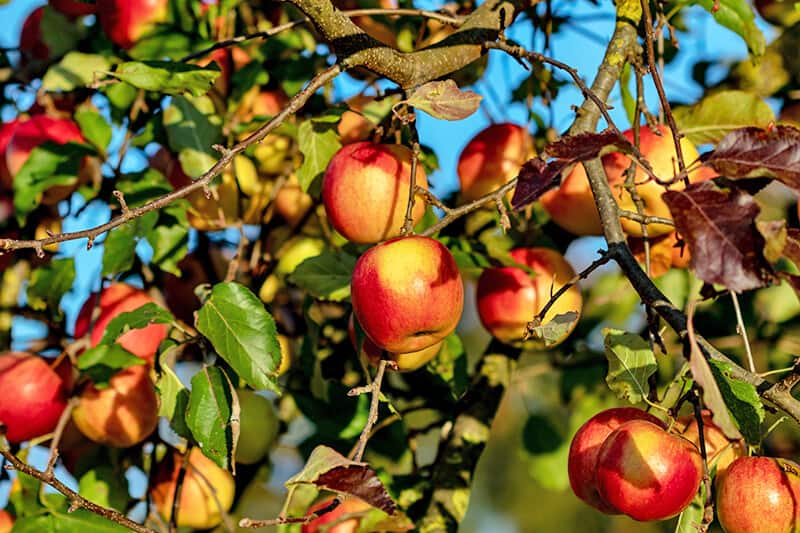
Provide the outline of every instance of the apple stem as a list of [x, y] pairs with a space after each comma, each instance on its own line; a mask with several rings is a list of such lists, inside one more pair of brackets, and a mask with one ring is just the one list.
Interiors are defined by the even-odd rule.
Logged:
[[756, 373], [756, 370], [754, 360], [745, 325], [743, 319], [737, 295], [733, 290], [729, 291], [731, 296], [737, 320], [737, 330], [742, 338], [745, 348], [750, 372]]
[[189, 444], [183, 456], [181, 464], [176, 481], [173, 496], [171, 514], [170, 512], [169, 529], [170, 533], [177, 531], [178, 510], [179, 511], [181, 495], [184, 481], [190, 463], [189, 459], [193, 445]]
[[409, 189], [408, 200], [405, 215], [404, 223], [399, 234], [402, 236], [413, 234], [413, 227], [414, 223], [412, 214], [416, 199], [416, 192], [417, 188], [416, 181], [416, 176], [420, 150], [420, 146], [417, 140], [418, 136], [415, 123], [413, 120], [410, 124], [411, 135], [413, 139], [412, 150], [411, 168], [409, 180]]

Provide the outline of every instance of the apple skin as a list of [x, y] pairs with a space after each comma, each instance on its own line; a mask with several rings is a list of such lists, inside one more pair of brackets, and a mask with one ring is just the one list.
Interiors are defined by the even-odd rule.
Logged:
[[[747, 451], [746, 445], [741, 439], [733, 441], [727, 438], [722, 430], [713, 422], [711, 412], [704, 409], [702, 413], [703, 429], [709, 471], [716, 467], [717, 476], [725, 470], [737, 459], [746, 455]], [[692, 415], [686, 415], [677, 420], [675, 426], [681, 432], [681, 436], [691, 441], [699, 450], [700, 446], [697, 419]]]
[[[301, 533], [355, 533], [358, 529], [360, 520], [356, 517], [343, 520], [332, 527], [325, 527], [330, 524], [334, 523], [341, 519], [345, 515], [364, 512], [370, 510], [371, 506], [362, 500], [353, 497], [340, 500], [340, 504], [330, 512], [326, 513], [302, 526]], [[325, 508], [331, 504], [334, 498], [330, 497], [323, 500], [313, 505], [309, 510], [307, 514], [308, 515]]]
[[[230, 473], [220, 468], [197, 448], [192, 448], [181, 491], [176, 526], [197, 529], [210, 529], [220, 525], [223, 519], [220, 507], [226, 512], [230, 510], [234, 500], [235, 486], [234, 480]], [[168, 523], [172, 514], [172, 506], [174, 498], [175, 487], [184, 456], [176, 451], [168, 455], [163, 462], [156, 466], [156, 472], [150, 494], [157, 509]]]
[[596, 473], [598, 492], [601, 498], [614, 508], [639, 521], [661, 520], [675, 516], [688, 506], [697, 493], [703, 474], [703, 466], [701, 454], [691, 442], [681, 437], [667, 433], [661, 426], [645, 420], [634, 420], [622, 424], [607, 437], [598, 454]]
[[101, 26], [106, 34], [113, 43], [124, 49], [131, 49], [141, 37], [152, 30], [157, 23], [166, 21], [168, 14], [168, 0], [97, 0], [96, 7]]
[[92, 14], [96, 12], [96, 5], [94, 4], [81, 2], [76, 0], [49, 0], [49, 4], [52, 8], [73, 19], [77, 17]]
[[6, 164], [6, 155], [8, 146], [16, 128], [23, 120], [16, 118], [4, 123], [0, 127], [0, 190], [6, 189], [10, 191], [13, 190], [13, 177], [10, 173]]
[[254, 464], [262, 460], [277, 439], [279, 427], [279, 421], [272, 402], [266, 398], [250, 390], [240, 389], [237, 393], [240, 406], [240, 434], [236, 450], [236, 462], [244, 464]]
[[302, 190], [296, 176], [292, 175], [288, 181], [279, 189], [275, 197], [274, 202], [275, 209], [281, 216], [285, 220], [293, 227], [303, 220], [306, 215], [313, 205], [314, 201], [310, 195]]
[[0, 390], [4, 391], [0, 397], [0, 420], [7, 428], [6, 438], [11, 443], [15, 444], [48, 434], [54, 430], [67, 404], [69, 385], [62, 374], [52, 369], [48, 360], [32, 354], [19, 352], [8, 352], [0, 355]]
[[[421, 368], [438, 355], [444, 341], [440, 341], [428, 347], [416, 352], [406, 353], [394, 353], [386, 352], [385, 358], [395, 362], [397, 366], [397, 371], [402, 372], [410, 372]], [[384, 352], [367, 337], [365, 336], [363, 340], [360, 355], [371, 365], [377, 367], [384, 358]], [[353, 316], [352, 314], [349, 321], [348, 330], [349, 336], [354, 348], [358, 349]]]
[[[121, 313], [133, 311], [148, 303], [157, 303], [147, 293], [140, 289], [124, 283], [114, 283], [101, 291], [99, 298], [96, 293], [90, 296], [81, 309], [75, 324], [75, 334], [76, 338], [84, 336], [91, 331], [90, 342], [92, 346], [96, 346], [101, 340], [110, 321]], [[169, 328], [167, 324], [150, 324], [144, 328], [129, 331], [119, 337], [117, 341], [122, 347], [146, 361], [152, 366], [158, 347], [167, 336]], [[92, 326], [92, 318], [96, 307], [100, 310], [96, 320]]]
[[41, 24], [44, 13], [44, 7], [39, 7], [32, 12], [24, 21], [21, 32], [19, 48], [24, 58], [40, 61], [46, 61], [49, 57], [50, 53], [49, 48], [42, 38]]
[[477, 134], [464, 148], [458, 160], [457, 171], [460, 182], [462, 199], [467, 202], [475, 200], [495, 190], [518, 175], [521, 166], [533, 155], [534, 151], [530, 134], [524, 127], [511, 123], [500, 123], [491, 125]]
[[8, 511], [4, 509], [0, 509], [0, 533], [10, 533], [13, 527], [14, 523], [14, 518]]
[[601, 447], [609, 435], [622, 424], [634, 420], [646, 420], [663, 427], [662, 422], [651, 414], [636, 408], [628, 407], [608, 409], [597, 414], [582, 425], [573, 438], [570, 447], [568, 459], [568, 473], [571, 487], [575, 495], [589, 505], [607, 514], [619, 514], [617, 510], [603, 499], [598, 492], [596, 475], [597, 459]]
[[563, 177], [560, 186], [543, 194], [539, 200], [555, 224], [577, 236], [598, 236], [603, 235], [602, 225], [583, 165], [579, 163], [572, 167], [571, 171]]
[[[484, 327], [495, 337], [505, 343], [513, 344], [521, 341], [524, 335], [526, 324], [545, 306], [551, 294], [576, 275], [573, 268], [559, 252], [547, 248], [535, 247], [513, 249], [510, 254], [514, 261], [527, 266], [537, 274], [534, 278], [525, 270], [515, 267], [494, 267], [484, 270], [478, 280], [477, 289], [477, 305], [479, 316]], [[576, 284], [560, 297], [548, 311], [543, 320], [544, 325], [556, 315], [575, 310], [579, 315], [582, 308], [582, 296], [579, 288]], [[577, 320], [567, 333], [557, 342], [545, 347], [554, 347], [564, 341], [575, 327]], [[534, 341], [534, 345], [546, 346], [543, 342]]]
[[716, 478], [717, 489], [716, 508], [717, 517], [726, 533], [795, 533], [800, 526], [800, 465], [785, 459], [765, 457], [741, 457], [732, 463], [728, 469]]
[[90, 383], [81, 393], [78, 404], [73, 412], [73, 421], [80, 431], [92, 441], [118, 448], [126, 448], [142, 442], [155, 430], [158, 422], [158, 400], [153, 383], [149, 375], [150, 371], [148, 365], [136, 365], [121, 370], [111, 378], [107, 388], [99, 389]]
[[[374, 243], [399, 235], [404, 222], [408, 198], [412, 156], [411, 150], [401, 145], [389, 145], [366, 142], [360, 142], [344, 146], [334, 155], [327, 168], [323, 178], [322, 197], [327, 215], [333, 227], [347, 239], [356, 243]], [[425, 200], [418, 195], [411, 215], [415, 224], [422, 218], [426, 209]], [[421, 164], [417, 164], [415, 184], [427, 189], [427, 178]]]
[[369, 249], [357, 260], [352, 277], [351, 294], [354, 315], [368, 337], [381, 349], [397, 353], [416, 352], [435, 344], [454, 331], [462, 313], [464, 296], [461, 276], [454, 258], [447, 248], [437, 240], [420, 236], [394, 238]]

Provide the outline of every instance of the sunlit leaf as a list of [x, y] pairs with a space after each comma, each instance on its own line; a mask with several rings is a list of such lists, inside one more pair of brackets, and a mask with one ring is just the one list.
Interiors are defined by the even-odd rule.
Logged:
[[606, 379], [608, 386], [622, 399], [626, 399], [634, 404], [642, 402], [648, 396], [650, 389], [648, 379], [658, 369], [655, 356], [648, 342], [640, 336], [622, 331], [610, 329], [603, 329], [605, 341], [605, 354], [609, 364], [608, 372]]
[[207, 93], [220, 73], [220, 69], [213, 62], [211, 67], [201, 67], [180, 62], [164, 61], [145, 61], [143, 62], [126, 62], [119, 65], [116, 70], [107, 74], [140, 89], [166, 94], [178, 95], [187, 93], [197, 97]]
[[482, 96], [470, 90], [461, 90], [452, 79], [428, 82], [418, 87], [412, 92], [407, 101], [409, 105], [426, 112], [436, 118], [454, 121], [463, 119], [474, 113], [480, 106]]
[[186, 413], [186, 423], [203, 453], [222, 468], [233, 468], [235, 449], [239, 434], [239, 406], [233, 386], [222, 368], [206, 366], [191, 379], [192, 387]]

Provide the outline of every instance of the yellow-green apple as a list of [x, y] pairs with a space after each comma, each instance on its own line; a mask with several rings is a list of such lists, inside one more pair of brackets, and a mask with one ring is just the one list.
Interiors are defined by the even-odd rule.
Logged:
[[96, 4], [84, 2], [76, 0], [49, 0], [49, 4], [52, 8], [73, 19], [77, 17], [96, 13]]
[[241, 388], [237, 392], [240, 408], [240, 432], [236, 452], [236, 461], [243, 464], [253, 464], [262, 460], [276, 440], [279, 428], [279, 421], [273, 405], [271, 401], [253, 391]]
[[459, 177], [462, 197], [463, 201], [472, 201], [493, 191], [518, 175], [520, 168], [533, 154], [534, 150], [530, 134], [524, 127], [511, 123], [500, 123], [491, 125], [477, 134], [464, 148], [458, 160], [457, 171]]
[[70, 386], [64, 373], [72, 370], [59, 366], [58, 371], [51, 368], [51, 361], [29, 353], [15, 352], [7, 352], [0, 356], [0, 421], [6, 428], [6, 438], [11, 443], [22, 442], [53, 432], [66, 405]]
[[[421, 368], [438, 355], [444, 341], [440, 341], [430, 346], [419, 351], [408, 353], [398, 353], [384, 352], [369, 339], [366, 335], [363, 339], [360, 354], [368, 363], [377, 367], [382, 359], [387, 359], [393, 361], [397, 366], [397, 370], [401, 372], [410, 372]], [[353, 316], [351, 315], [348, 328], [350, 340], [355, 348], [358, 349]]]
[[[356, 515], [359, 513], [364, 513], [372, 508], [369, 504], [360, 499], [352, 497], [348, 498], [340, 498], [340, 504], [332, 510], [303, 525], [300, 533], [355, 533], [358, 529], [361, 520], [356, 516], [349, 517], [346, 515]], [[324, 510], [331, 505], [334, 499], [333, 497], [329, 497], [315, 504], [309, 508], [308, 515]]]
[[[709, 469], [716, 467], [717, 475], [726, 470], [731, 463], [747, 454], [747, 447], [743, 440], [730, 440], [724, 433], [713, 421], [711, 411], [703, 410], [702, 414], [704, 439]], [[696, 445], [700, 450], [699, 431], [696, 417], [692, 415], [686, 415], [676, 420], [675, 429], [679, 430], [682, 436]]]
[[0, 512], [0, 533], [10, 533], [13, 527], [14, 523], [14, 518], [7, 510], [3, 509]]
[[[243, 96], [235, 115], [241, 123], [253, 125], [244, 131], [243, 137], [249, 135], [255, 127], [261, 126], [265, 118], [275, 116], [287, 106], [289, 100], [285, 93], [279, 89], [264, 90], [256, 85]], [[271, 133], [254, 146], [253, 155], [260, 173], [270, 175], [279, 175], [285, 170], [287, 161], [291, 154], [291, 138], [279, 134]]]
[[[412, 152], [405, 146], [360, 142], [344, 146], [334, 155], [327, 168], [323, 178], [322, 197], [327, 215], [333, 227], [347, 239], [357, 243], [374, 243], [399, 235], [405, 220], [411, 174]], [[426, 205], [424, 199], [417, 194], [412, 212], [413, 223], [417, 223], [425, 213]], [[427, 189], [427, 178], [421, 164], [417, 164], [415, 184]]]
[[[189, 460], [182, 485], [178, 507], [177, 526], [204, 530], [214, 528], [222, 522], [223, 514], [228, 512], [233, 504], [235, 489], [234, 480], [230, 473], [222, 469], [204, 455], [200, 449], [193, 447], [189, 454]], [[156, 466], [156, 472], [150, 494], [157, 509], [167, 522], [171, 519], [176, 485], [184, 456], [176, 451], [167, 455], [164, 460]]]
[[463, 289], [461, 277], [454, 258], [447, 248], [437, 240], [420, 236], [396, 238], [370, 248], [356, 261], [351, 284], [351, 296], [354, 314], [365, 333], [380, 349], [398, 353], [416, 352], [436, 344], [454, 331], [463, 310]]
[[717, 517], [726, 533], [795, 533], [800, 526], [800, 465], [790, 460], [767, 457], [741, 457], [732, 463], [729, 468], [718, 476], [716, 482], [717, 491], [716, 504]]
[[296, 176], [292, 175], [277, 192], [274, 201], [275, 210], [292, 226], [296, 226], [305, 216], [313, 205], [313, 198], [307, 193], [302, 190]]
[[628, 407], [608, 409], [597, 414], [582, 425], [573, 438], [570, 447], [568, 458], [568, 473], [571, 487], [575, 495], [589, 505], [605, 513], [612, 514], [620, 513], [601, 497], [598, 491], [596, 473], [598, 455], [601, 447], [609, 435], [622, 424], [634, 420], [646, 420], [663, 427], [662, 422], [651, 414], [636, 408]]
[[[523, 339], [527, 323], [533, 319], [550, 299], [551, 295], [576, 275], [573, 268], [559, 252], [548, 248], [534, 247], [511, 250], [510, 255], [514, 261], [531, 269], [534, 273], [534, 277], [520, 267], [494, 267], [484, 270], [479, 278], [477, 286], [477, 307], [482, 324], [495, 337], [505, 343], [518, 343]], [[543, 318], [542, 324], [546, 324], [557, 315], [572, 311], [581, 314], [582, 304], [582, 294], [576, 285], [571, 287], [552, 305]], [[534, 342], [534, 345], [553, 347], [564, 341], [577, 324], [576, 320], [569, 329], [556, 341], [545, 344]]]
[[87, 385], [79, 396], [79, 402], [73, 412], [73, 421], [80, 431], [91, 440], [106, 445], [125, 449], [141, 442], [151, 434], [157, 426], [159, 405], [148, 365], [136, 365], [121, 370], [111, 377], [108, 387], [99, 389], [92, 384]]
[[667, 433], [661, 425], [645, 420], [632, 420], [621, 425], [608, 436], [601, 447], [597, 458], [596, 477], [599, 496], [613, 508], [639, 521], [661, 520], [675, 516], [688, 506], [696, 495], [703, 476], [703, 462], [700, 453], [694, 444], [682, 437]]
[[[75, 324], [75, 337], [81, 337], [90, 332], [90, 344], [95, 347], [102, 339], [109, 322], [121, 313], [133, 311], [149, 303], [157, 303], [147, 293], [140, 289], [124, 283], [114, 283], [103, 289], [99, 294], [92, 294], [82, 307]], [[145, 360], [152, 366], [159, 344], [166, 338], [169, 329], [167, 324], [151, 324], [143, 328], [129, 331], [120, 336], [117, 341], [121, 346], [135, 355]]]
[[[37, 225], [34, 232], [34, 239], [42, 239], [61, 233], [62, 226], [61, 223], [61, 219], [56, 217], [48, 217], [41, 220]], [[43, 246], [43, 250], [53, 253], [57, 252], [59, 247], [58, 243], [55, 243]]]
[[166, 21], [169, 13], [169, 0], [98, 0], [96, 4], [97, 12], [102, 29], [113, 43], [124, 49], [131, 49], [140, 38], [154, 30], [157, 24]]

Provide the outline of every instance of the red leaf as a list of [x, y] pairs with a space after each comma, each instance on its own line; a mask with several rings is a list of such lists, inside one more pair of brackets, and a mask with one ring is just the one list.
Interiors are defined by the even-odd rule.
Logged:
[[539, 156], [528, 161], [522, 166], [511, 202], [513, 209], [520, 209], [535, 201], [550, 189], [555, 186], [562, 172], [569, 162], [562, 160], [555, 160], [548, 163]]
[[716, 150], [704, 159], [704, 164], [710, 166], [719, 173], [731, 179], [757, 178], [762, 177], [774, 178], [795, 189], [800, 190], [800, 129], [787, 125], [778, 125], [767, 129], [748, 127], [735, 130], [724, 137], [717, 146]]
[[765, 286], [775, 279], [773, 270], [763, 257], [764, 239], [755, 227], [755, 218], [761, 210], [751, 196], [741, 191], [722, 191], [709, 181], [691, 185], [682, 191], [667, 191], [662, 196], [669, 208], [678, 231], [688, 243], [691, 254], [691, 267], [700, 279], [708, 283], [723, 285], [733, 291], [740, 292]]
[[558, 159], [563, 159], [572, 162], [584, 161], [596, 158], [604, 154], [606, 148], [613, 147], [613, 151], [622, 151], [628, 153], [632, 152], [632, 145], [625, 137], [617, 134], [614, 130], [607, 129], [598, 133], [586, 133], [570, 136], [565, 136], [546, 146], [544, 151], [548, 156]]

